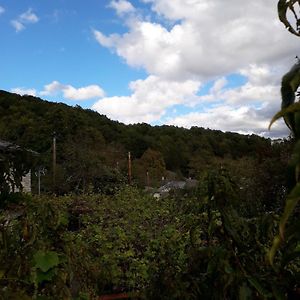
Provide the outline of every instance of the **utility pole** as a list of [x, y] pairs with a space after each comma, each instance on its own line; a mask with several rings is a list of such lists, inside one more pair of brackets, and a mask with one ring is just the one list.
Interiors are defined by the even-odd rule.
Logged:
[[149, 172], [147, 169], [146, 176], [146, 184], [149, 188], [150, 184], [150, 181]]
[[38, 171], [38, 196], [40, 196], [40, 185], [41, 185], [40, 181], [41, 171], [39, 166]]
[[131, 184], [132, 177], [131, 162], [131, 154], [132, 153], [128, 152], [128, 181], [130, 186]]
[[56, 134], [54, 131], [53, 136], [53, 193], [55, 193], [56, 187]]

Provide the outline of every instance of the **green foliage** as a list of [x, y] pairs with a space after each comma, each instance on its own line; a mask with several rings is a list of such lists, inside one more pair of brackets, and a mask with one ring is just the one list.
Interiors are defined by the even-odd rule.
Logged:
[[[196, 194], [182, 195], [175, 195], [159, 201], [133, 188], [126, 187], [113, 195], [72, 195], [61, 197], [24, 198], [17, 206], [9, 206], [0, 212], [0, 258], [2, 263], [0, 270], [0, 290], [5, 292], [3, 299], [13, 299], [14, 295], [23, 295], [30, 298], [47, 297], [51, 299], [71, 299], [85, 295], [92, 299], [104, 294], [127, 292], [138, 293], [142, 299], [258, 299], [271, 298], [278, 294], [285, 295], [293, 288], [297, 281], [296, 273], [300, 265], [292, 259], [299, 251], [289, 230], [286, 235], [290, 243], [294, 243], [294, 250], [277, 258], [289, 262], [276, 272], [265, 260], [265, 255], [279, 222], [276, 212], [263, 210], [258, 213], [255, 209], [252, 214], [241, 208], [239, 186], [227, 170], [223, 167], [210, 172], [203, 179]], [[284, 281], [281, 276], [287, 276]]]
[[145, 151], [140, 159], [136, 159], [133, 163], [133, 176], [137, 179], [139, 183], [142, 187], [146, 185], [155, 186], [159, 185], [163, 176], [165, 176], [166, 172], [166, 167], [164, 159], [161, 153], [157, 151], [153, 150], [149, 148]]

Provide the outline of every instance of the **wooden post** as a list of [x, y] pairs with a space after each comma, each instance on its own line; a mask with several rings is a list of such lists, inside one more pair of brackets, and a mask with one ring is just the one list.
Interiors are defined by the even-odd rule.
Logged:
[[146, 184], [149, 188], [150, 185], [150, 182], [149, 171], [147, 171], [146, 174]]
[[56, 136], [54, 132], [53, 139], [53, 193], [55, 193], [56, 189]]
[[38, 171], [38, 196], [40, 196], [40, 193], [41, 189], [40, 191], [41, 182], [40, 184], [41, 171], [39, 166]]
[[128, 181], [130, 186], [131, 184], [132, 177], [131, 162], [131, 154], [132, 153], [128, 152]]

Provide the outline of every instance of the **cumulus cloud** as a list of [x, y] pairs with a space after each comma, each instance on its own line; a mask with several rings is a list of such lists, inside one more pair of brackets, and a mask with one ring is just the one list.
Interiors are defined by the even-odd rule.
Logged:
[[102, 114], [105, 114], [114, 120], [118, 120], [128, 124], [129, 123], [147, 122], [149, 123], [160, 119], [165, 113], [167, 108], [174, 105], [181, 104], [192, 101], [196, 101], [197, 95], [196, 95], [201, 85], [199, 81], [192, 80], [180, 81], [165, 81], [158, 77], [152, 75], [143, 80], [132, 81], [129, 86], [132, 91], [131, 96], [115, 97], [107, 97], [100, 100], [95, 103], [92, 108]]
[[0, 7], [0, 15], [4, 13], [5, 12], [5, 8], [1, 6]]
[[173, 118], [168, 120], [167, 124], [189, 128], [193, 126], [198, 126], [206, 128], [235, 132], [243, 134], [259, 134], [268, 137], [283, 137], [288, 135], [288, 130], [283, 122], [278, 122], [273, 125], [272, 130], [268, 132], [268, 127], [270, 119], [265, 117], [265, 108], [256, 108], [249, 106], [234, 107], [226, 105], [222, 105], [217, 107], [206, 110], [202, 112], [195, 112]]
[[[276, 77], [270, 68], [265, 66], [252, 65], [247, 69], [240, 70], [240, 74], [247, 77], [247, 82], [237, 87], [228, 87], [229, 83], [226, 78], [220, 78], [215, 81], [212, 87], [206, 95], [198, 97], [198, 103], [210, 104], [210, 108], [174, 117], [168, 119], [168, 124], [186, 127], [199, 126], [226, 131], [232, 131], [245, 134], [254, 133], [266, 136], [282, 137], [288, 135], [288, 130], [283, 122], [279, 122], [274, 125], [271, 131], [266, 130], [270, 121], [274, 114], [280, 110], [280, 86]], [[262, 81], [266, 83], [263, 86]]]
[[[170, 124], [188, 127], [194, 125], [246, 133], [253, 132], [268, 135], [266, 131], [269, 120], [280, 107], [280, 78], [288, 69], [298, 51], [299, 40], [287, 32], [283, 25], [279, 22], [273, 0], [260, 1], [256, 0], [248, 1], [242, 4], [239, 0], [233, 0], [229, 3], [223, 0], [141, 0], [149, 4], [156, 17], [154, 23], [148, 15], [143, 18], [138, 16], [125, 24], [129, 29], [123, 34], [105, 34], [100, 30], [93, 30], [94, 37], [100, 45], [111, 50], [124, 60], [131, 67], [143, 68], [150, 76], [146, 79], [131, 83], [132, 95], [124, 97], [107, 97], [97, 102], [93, 108], [113, 118], [127, 123], [144, 122], [157, 122], [168, 117], [167, 113], [175, 105], [182, 105], [195, 108], [195, 112], [180, 116], [180, 108], [176, 108], [178, 116], [169, 120]], [[270, 133], [278, 136], [287, 132], [282, 122]], [[211, 88], [206, 92], [199, 87], [213, 81]], [[230, 79], [232, 75], [243, 79], [237, 85]], [[174, 84], [181, 90], [175, 97], [168, 97], [174, 92]], [[190, 91], [185, 90], [188, 81], [196, 84]], [[209, 109], [202, 109], [209, 104]], [[133, 15], [137, 12], [130, 10]]]
[[31, 8], [30, 7], [27, 11], [18, 16], [18, 18], [11, 21], [11, 25], [15, 28], [16, 32], [19, 32], [25, 29], [26, 27], [25, 25], [37, 23], [39, 21], [39, 17], [35, 14]]
[[16, 93], [20, 95], [28, 95], [35, 96], [37, 95], [37, 91], [34, 89], [28, 89], [20, 87], [15, 88], [11, 89], [11, 92]]
[[[272, 63], [276, 64], [286, 57], [294, 57], [298, 50], [298, 39], [287, 33], [283, 25], [279, 23], [273, 0], [262, 1], [256, 0], [241, 4], [239, 0], [232, 0], [229, 5], [227, 1], [219, 0], [208, 1], [200, 0], [195, 1], [187, 0], [146, 0], [152, 4], [152, 9], [158, 14], [166, 18], [178, 22], [169, 29], [162, 24], [138, 19], [129, 23], [128, 31], [121, 35], [117, 34], [105, 35], [100, 31], [93, 31], [97, 40], [102, 46], [112, 49], [131, 66], [144, 68], [148, 73], [170, 78], [183, 79], [194, 77], [198, 77], [202, 79], [208, 79], [234, 72], [250, 64]], [[258, 15], [257, 11], [263, 12]]]
[[129, 1], [123, 0], [114, 0], [110, 2], [109, 7], [113, 8], [119, 16], [122, 16], [126, 14], [135, 12], [135, 8], [133, 6]]
[[91, 85], [84, 87], [76, 88], [71, 85], [64, 85], [57, 81], [53, 81], [53, 82], [47, 85], [45, 85], [44, 90], [39, 93], [43, 96], [54, 95], [62, 92], [64, 97], [65, 98], [71, 100], [85, 100], [94, 98], [99, 97], [103, 97], [105, 94], [103, 90], [100, 86], [96, 85]]

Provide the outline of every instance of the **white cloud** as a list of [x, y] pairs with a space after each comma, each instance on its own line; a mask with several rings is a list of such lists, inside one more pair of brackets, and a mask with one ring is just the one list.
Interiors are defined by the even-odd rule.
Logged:
[[11, 89], [11, 92], [16, 93], [20, 95], [28, 95], [35, 96], [37, 95], [37, 91], [34, 89], [27, 89], [18, 87], [16, 88]]
[[11, 23], [11, 25], [15, 28], [16, 32], [19, 32], [25, 29], [25, 26], [20, 22], [16, 20], [12, 20]]
[[[143, 18], [135, 10], [136, 17], [125, 23], [128, 29], [124, 34], [105, 34], [98, 30], [94, 30], [94, 36], [100, 45], [110, 49], [125, 61], [131, 67], [143, 68], [150, 76], [140, 83], [142, 88], [133, 88], [132, 96], [104, 98], [92, 107], [113, 118], [128, 123], [145, 121], [150, 122], [159, 121], [168, 117], [166, 113], [173, 105], [182, 104], [194, 108], [195, 113], [179, 116], [169, 121], [184, 126], [209, 126], [216, 129], [265, 134], [269, 120], [280, 107], [280, 79], [292, 63], [299, 50], [297, 37], [292, 36], [278, 20], [276, 5], [273, 0], [254, 0], [241, 3], [239, 0], [226, 1], [222, 0], [142, 0], [149, 4], [155, 16], [155, 23], [148, 15]], [[179, 94], [176, 101], [167, 101], [168, 97], [157, 97], [160, 105], [153, 105], [153, 93], [162, 94], [172, 93], [172, 84], [186, 83], [188, 80], [199, 83], [198, 88], [191, 92], [192, 97], [187, 97], [187, 93]], [[208, 93], [199, 95], [200, 82], [204, 83], [214, 81]], [[236, 84], [229, 74], [239, 77], [244, 76], [243, 84]], [[273, 134], [278, 135], [285, 131], [283, 125], [280, 125]], [[200, 111], [195, 111], [206, 104], [213, 108]], [[155, 78], [156, 85], [149, 85], [148, 78]], [[158, 87], [159, 83], [167, 83], [164, 89]], [[214, 114], [219, 121], [214, 121], [213, 113]], [[177, 115], [181, 111], [177, 106]], [[143, 94], [138, 93], [142, 90]]]
[[288, 131], [283, 121], [275, 123], [270, 131], [268, 131], [268, 126], [271, 118], [265, 118], [266, 108], [256, 108], [249, 106], [234, 107], [226, 105], [222, 105], [217, 107], [206, 110], [203, 112], [195, 112], [173, 118], [168, 120], [167, 124], [189, 128], [195, 126], [226, 131], [237, 132], [243, 134], [259, 134], [267, 137], [271, 136], [276, 137], [288, 136]]
[[19, 20], [24, 23], [26, 24], [33, 23], [37, 23], [39, 20], [38, 16], [32, 12], [32, 9], [31, 8], [29, 9], [25, 12], [19, 16]]
[[146, 0], [151, 4], [154, 11], [164, 17], [179, 22], [170, 29], [161, 24], [143, 20], [137, 18], [128, 24], [128, 31], [122, 35], [114, 34], [105, 36], [99, 31], [94, 31], [95, 37], [101, 45], [112, 49], [132, 67], [143, 67], [148, 73], [166, 78], [184, 79], [194, 77], [202, 79], [209, 79], [235, 72], [250, 64], [272, 63], [276, 64], [288, 57], [294, 57], [298, 52], [298, 40], [286, 31], [283, 25], [279, 23], [273, 0], [262, 1], [254, 0], [241, 4], [238, 0], [227, 1], [219, 0], [206, 1], [202, 0]]
[[[169, 124], [186, 127], [196, 126], [207, 127], [214, 129], [219, 129], [225, 131], [233, 131], [241, 133], [254, 133], [266, 136], [284, 136], [288, 134], [285, 126], [282, 122], [275, 125], [270, 133], [267, 129], [272, 116], [280, 109], [280, 90], [279, 85], [272, 82], [273, 73], [268, 68], [259, 66], [254, 67], [258, 70], [264, 69], [264, 79], [271, 84], [261, 86], [260, 82], [256, 82], [257, 78], [252, 74], [256, 73], [253, 66], [249, 66], [249, 68], [242, 71], [243, 75], [250, 74], [247, 82], [241, 86], [235, 87], [230, 87], [231, 82], [225, 77], [218, 78], [213, 84], [208, 93], [203, 96], [198, 96], [201, 85], [199, 81], [193, 80], [182, 81], [166, 80], [152, 75], [144, 80], [138, 80], [130, 83], [130, 88], [133, 93], [129, 96], [104, 98], [96, 102], [92, 107], [100, 113], [105, 114], [112, 119], [121, 121], [128, 124], [141, 122], [156, 123], [164, 118]], [[176, 105], [193, 106], [196, 112], [180, 115], [180, 108], [177, 106], [176, 111], [172, 108], [173, 113], [179, 114], [176, 118], [167, 117], [168, 108], [174, 107]], [[209, 104], [211, 108], [202, 110], [205, 105]], [[197, 111], [200, 104], [202, 111]]]
[[39, 93], [43, 96], [59, 94], [58, 93], [62, 92], [64, 97], [65, 98], [71, 100], [85, 100], [94, 98], [99, 97], [103, 97], [105, 94], [103, 90], [100, 86], [96, 85], [91, 85], [84, 87], [76, 88], [70, 85], [66, 85], [62, 84], [57, 81], [53, 81], [53, 82], [47, 85], [45, 85], [44, 90]]
[[210, 90], [210, 93], [215, 94], [217, 94], [221, 92], [223, 88], [227, 85], [228, 82], [226, 78], [224, 77], [217, 79], [214, 83], [214, 84]]
[[62, 84], [57, 81], [53, 81], [53, 82], [49, 84], [44, 86], [44, 90], [39, 94], [44, 95], [46, 96], [49, 95], [54, 95], [63, 90], [66, 86]]
[[165, 81], [158, 77], [154, 76], [150, 76], [144, 80], [138, 80], [130, 83], [130, 88], [132, 92], [131, 96], [115, 97], [110, 97], [104, 98], [96, 102], [92, 107], [94, 109], [100, 113], [105, 114], [112, 119], [119, 120], [125, 123], [152, 122], [161, 118], [165, 113], [167, 108], [174, 105], [195, 101], [196, 95], [201, 85], [199, 81], [189, 80], [183, 82], [177, 81]]
[[5, 12], [5, 8], [1, 6], [0, 7], [0, 15], [4, 13]]
[[113, 8], [119, 16], [122, 16], [126, 14], [135, 12], [135, 8], [133, 6], [129, 1], [123, 0], [114, 0], [110, 2], [109, 7]]
[[18, 18], [11, 21], [11, 25], [15, 28], [16, 32], [19, 32], [25, 29], [26, 27], [25, 25], [37, 23], [39, 20], [38, 16], [35, 14], [31, 8], [30, 7], [27, 11], [18, 16]]

